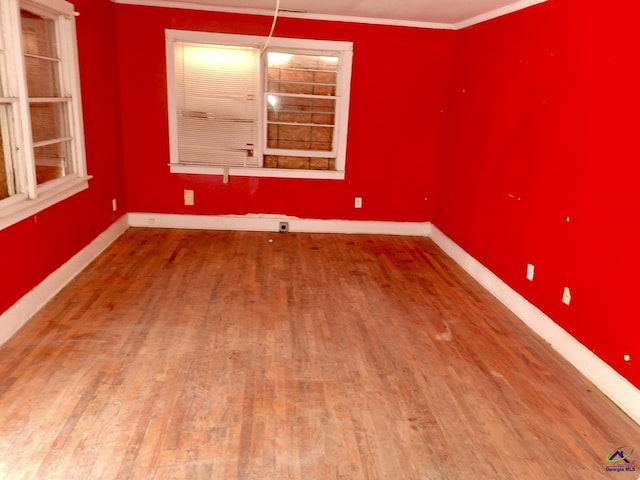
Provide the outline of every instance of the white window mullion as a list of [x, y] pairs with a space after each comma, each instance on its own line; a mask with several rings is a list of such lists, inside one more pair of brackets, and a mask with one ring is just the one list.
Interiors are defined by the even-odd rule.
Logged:
[[33, 143], [33, 147], [35, 148], [40, 147], [61, 143], [72, 140], [74, 138], [70, 137], [59, 137], [61, 138], [56, 138]]
[[176, 37], [167, 32], [165, 36], [165, 59], [167, 71], [167, 91], [168, 125], [170, 141], [169, 143], [170, 151], [170, 164], [179, 164], [178, 126], [177, 103], [177, 98], [178, 94], [176, 82], [178, 69], [180, 68], [176, 59], [175, 45]]
[[263, 167], [264, 160], [264, 156], [263, 156], [265, 145], [263, 141], [263, 126], [266, 118], [264, 108], [264, 70], [263, 72], [264, 63], [262, 60], [263, 52], [262, 47], [259, 47], [260, 53], [256, 57], [256, 62], [255, 69], [257, 77], [256, 86], [256, 118], [257, 124], [255, 152], [256, 162], [256, 167], [261, 168]]
[[71, 103], [72, 98], [68, 96], [63, 97], [33, 97], [29, 98], [29, 104], [40, 103]]
[[[26, 191], [28, 198], [33, 199], [37, 197], [37, 183], [35, 165], [35, 154], [33, 148], [28, 147], [33, 144], [30, 117], [29, 103], [27, 98], [21, 94], [17, 103], [18, 119], [18, 130], [17, 135], [23, 139], [17, 147], [17, 159], [22, 171], [25, 185], [21, 187]], [[25, 82], [24, 94], [26, 95], [26, 84]], [[24, 68], [21, 73], [24, 75]]]
[[292, 156], [297, 157], [324, 158], [333, 158], [336, 156], [330, 151], [324, 151], [320, 150], [316, 151], [307, 150], [285, 149], [270, 148], [266, 149], [266, 153], [270, 155]]

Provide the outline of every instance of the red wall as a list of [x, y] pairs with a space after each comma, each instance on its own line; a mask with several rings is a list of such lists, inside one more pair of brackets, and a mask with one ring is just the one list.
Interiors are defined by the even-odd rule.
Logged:
[[[442, 138], [442, 115], [447, 100], [455, 32], [280, 18], [275, 31], [276, 36], [350, 41], [354, 42], [354, 53], [346, 175], [345, 181], [231, 177], [229, 185], [224, 185], [220, 176], [170, 174], [167, 119], [164, 28], [267, 35], [271, 22], [271, 17], [227, 14], [123, 5], [116, 5], [124, 152], [129, 209], [133, 212], [187, 213], [208, 215], [259, 213], [284, 214], [308, 218], [366, 219], [397, 221], [427, 221], [431, 219], [436, 167], [441, 152]], [[183, 189], [195, 189], [195, 206], [184, 207]], [[355, 196], [363, 197], [363, 208], [357, 211], [353, 205]]]
[[[310, 218], [370, 219], [400, 221], [432, 221], [444, 232], [633, 383], [640, 388], [639, 324], [634, 303], [636, 274], [640, 269], [638, 246], [639, 203], [636, 196], [640, 182], [634, 115], [639, 109], [636, 23], [640, 6], [635, 0], [621, 0], [611, 12], [578, 0], [555, 0], [457, 32], [299, 20], [280, 18], [275, 35], [355, 42], [346, 181], [232, 177], [228, 186], [219, 177], [169, 174], [168, 159], [164, 28], [189, 29], [264, 35], [270, 27], [270, 18], [121, 5], [105, 0], [76, 0], [82, 87], [90, 189], [0, 232], [0, 260], [6, 279], [0, 292], [1, 313], [115, 221], [122, 211], [210, 214], [278, 213]], [[196, 207], [182, 206], [182, 189], [196, 190]], [[573, 297], [570, 307], [560, 302], [563, 286], [570, 286]], [[535, 281], [525, 280], [526, 263], [536, 265]], [[363, 196], [364, 209], [353, 210], [354, 196]], [[118, 198], [120, 212], [111, 212], [111, 198]]]
[[[640, 388], [640, 325], [635, 298], [640, 268], [638, 228], [640, 220], [637, 114], [640, 109], [637, 24], [640, 12], [640, 4], [632, 0], [616, 2], [616, 8], [604, 9], [579, 0], [555, 0], [459, 32], [444, 155], [440, 169], [434, 224], [636, 386]], [[573, 297], [570, 307], [560, 303], [564, 286], [569, 286]], [[536, 276], [532, 283], [525, 279], [526, 263], [535, 264]], [[623, 360], [624, 354], [631, 355], [631, 363]]]
[[5, 311], [103, 231], [122, 214], [111, 212], [111, 198], [118, 199], [121, 213], [125, 211], [119, 130], [119, 116], [113, 22], [113, 4], [108, 0], [74, 0], [74, 5], [81, 14], [77, 19], [77, 23], [88, 171], [93, 177], [87, 190], [0, 232], [0, 262], [2, 266], [3, 280], [0, 292], [0, 313]]

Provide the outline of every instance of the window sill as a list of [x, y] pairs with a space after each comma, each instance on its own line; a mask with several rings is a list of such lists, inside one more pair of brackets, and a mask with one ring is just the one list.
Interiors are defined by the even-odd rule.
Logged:
[[170, 164], [170, 173], [194, 174], [230, 176], [257, 177], [284, 178], [315, 179], [344, 180], [345, 176], [345, 171], [311, 170], [285, 169], [268, 168], [232, 167], [222, 167], [202, 165], [190, 165]]
[[79, 177], [75, 175], [70, 175], [64, 178], [48, 182], [38, 189], [38, 197], [35, 199], [28, 199], [26, 194], [19, 194], [0, 201], [0, 231], [40, 212], [41, 211], [74, 195], [88, 188], [88, 182], [92, 177], [88, 176], [84, 177]]

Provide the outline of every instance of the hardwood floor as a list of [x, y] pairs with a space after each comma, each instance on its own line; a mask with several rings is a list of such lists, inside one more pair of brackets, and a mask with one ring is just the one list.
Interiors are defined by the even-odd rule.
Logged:
[[640, 451], [640, 428], [452, 262], [428, 238], [130, 229], [0, 350], [0, 479], [95, 479], [637, 479], [640, 472], [605, 472], [606, 454], [619, 446]]

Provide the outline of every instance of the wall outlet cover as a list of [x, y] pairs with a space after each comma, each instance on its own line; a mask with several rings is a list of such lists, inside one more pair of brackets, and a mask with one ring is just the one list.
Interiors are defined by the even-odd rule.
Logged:
[[571, 295], [569, 287], [564, 287], [563, 295], [562, 298], [562, 302], [566, 305], [570, 305], [571, 301]]
[[190, 206], [194, 205], [194, 190], [190, 190], [186, 189], [184, 191], [184, 204], [188, 206]]

